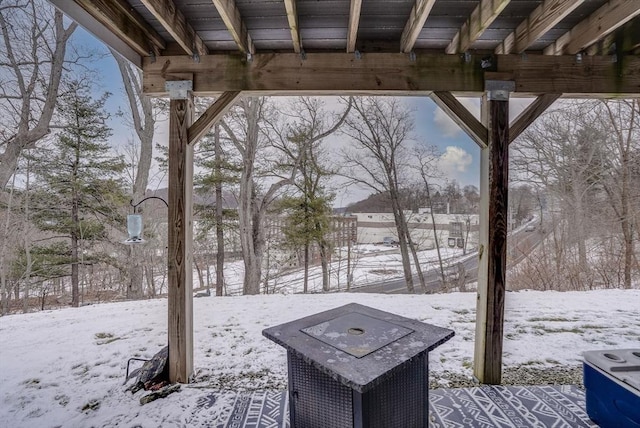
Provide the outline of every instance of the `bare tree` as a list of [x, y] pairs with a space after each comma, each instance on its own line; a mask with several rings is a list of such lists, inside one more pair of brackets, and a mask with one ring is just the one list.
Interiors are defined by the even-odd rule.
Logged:
[[603, 158], [603, 185], [622, 234], [623, 246], [623, 252], [624, 288], [631, 288], [632, 277], [631, 273], [634, 254], [634, 234], [633, 229], [635, 213], [634, 214], [633, 198], [634, 152], [636, 155], [640, 149], [640, 103], [639, 99], [628, 100], [602, 101], [599, 105], [602, 111], [598, 115], [603, 128], [609, 130], [606, 155], [602, 152]]
[[281, 113], [285, 118], [277, 123], [270, 123], [270, 127], [276, 139], [273, 144], [284, 153], [289, 163], [293, 166], [297, 165], [299, 173], [293, 184], [297, 190], [295, 194], [283, 201], [290, 214], [290, 224], [285, 234], [291, 241], [303, 247], [304, 278], [303, 289], [307, 293], [308, 286], [310, 247], [314, 243], [318, 246], [321, 260], [323, 291], [329, 291], [329, 269], [330, 243], [327, 237], [330, 225], [330, 202], [332, 197], [325, 188], [328, 177], [336, 172], [328, 166], [328, 162], [322, 150], [321, 145], [324, 139], [335, 132], [344, 122], [352, 107], [352, 100], [348, 99], [346, 109], [334, 117], [331, 124], [322, 102], [317, 98], [302, 97], [295, 100]]
[[[354, 140], [354, 148], [343, 151], [346, 163], [344, 175], [354, 182], [368, 187], [379, 193], [387, 193], [390, 197], [402, 259], [405, 280], [409, 292], [414, 293], [413, 275], [408, 250], [411, 238], [401, 202], [401, 174], [408, 169], [408, 148], [414, 123], [409, 110], [396, 98], [382, 98], [367, 97], [354, 100], [354, 114], [347, 120], [344, 132]], [[414, 251], [414, 258], [419, 274], [421, 274], [418, 261]]]
[[[589, 208], [598, 186], [599, 162], [599, 143], [602, 139], [602, 130], [595, 126], [592, 103], [575, 102], [556, 110], [551, 110], [536, 121], [512, 146], [513, 160], [511, 164], [520, 179], [544, 187], [552, 198], [551, 204], [552, 216], [560, 214], [569, 233], [562, 237], [554, 236], [558, 243], [555, 259], [558, 278], [562, 275], [562, 271], [565, 267], [567, 252], [563, 246], [576, 244], [577, 254], [576, 281], [589, 281], [587, 257], [587, 232], [590, 223]], [[553, 229], [554, 234], [562, 233], [562, 229]], [[560, 213], [552, 212], [557, 204]]]
[[0, 29], [4, 46], [0, 50], [0, 114], [2, 118], [0, 125], [0, 146], [5, 147], [0, 157], [0, 189], [4, 189], [14, 173], [22, 150], [34, 147], [37, 142], [49, 133], [50, 123], [54, 112], [64, 65], [68, 41], [77, 27], [76, 23], [72, 22], [65, 27], [62, 13], [54, 9], [48, 2], [41, 0], [20, 1], [16, 0], [5, 0], [0, 3]]
[[[267, 210], [280, 190], [285, 186], [292, 184], [297, 167], [292, 168], [290, 177], [277, 179], [269, 184], [267, 191], [262, 194], [259, 183], [265, 176], [274, 177], [273, 168], [261, 169], [260, 165], [271, 166], [275, 163], [268, 159], [268, 141], [265, 137], [265, 118], [269, 115], [274, 114], [271, 106], [266, 98], [242, 98], [231, 112], [229, 117], [221, 122], [222, 127], [241, 156], [241, 168], [238, 200], [239, 230], [241, 247], [245, 269], [243, 284], [243, 294], [259, 294], [262, 277], [262, 265], [265, 247], [264, 221]], [[262, 157], [262, 161], [258, 162], [258, 154], [260, 150]]]
[[443, 261], [441, 254], [433, 205], [433, 200], [430, 187], [433, 180], [439, 177], [440, 173], [437, 169], [436, 162], [439, 156], [436, 147], [422, 146], [415, 149], [415, 154], [417, 161], [417, 167], [425, 189], [428, 203], [429, 205], [432, 224], [432, 229], [434, 236], [434, 241], [437, 253], [442, 284], [446, 286], [446, 280]]
[[[150, 97], [144, 95], [142, 85], [142, 73], [119, 54], [113, 50], [110, 51], [118, 65], [122, 78], [131, 116], [130, 120], [139, 140], [139, 152], [136, 157], [135, 178], [132, 183], [132, 200], [136, 202], [141, 201], [145, 196], [148, 183], [153, 154], [153, 140], [155, 129], [156, 117], [154, 113], [154, 106]], [[142, 250], [133, 245], [128, 247], [129, 257], [129, 273], [127, 293], [127, 297], [135, 299], [143, 298], [143, 277], [144, 267], [141, 256]], [[145, 207], [139, 207], [140, 213]]]

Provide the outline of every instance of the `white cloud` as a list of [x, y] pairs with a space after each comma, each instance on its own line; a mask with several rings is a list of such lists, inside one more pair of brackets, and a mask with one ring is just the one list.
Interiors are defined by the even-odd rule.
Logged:
[[439, 162], [439, 166], [442, 172], [449, 177], [458, 175], [457, 174], [466, 172], [473, 161], [472, 156], [462, 148], [454, 146], [448, 146], [445, 151], [440, 157]]

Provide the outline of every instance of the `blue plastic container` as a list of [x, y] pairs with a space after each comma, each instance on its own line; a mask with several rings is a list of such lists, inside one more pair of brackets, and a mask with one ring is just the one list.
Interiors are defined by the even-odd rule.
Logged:
[[640, 349], [589, 351], [584, 353], [585, 360], [583, 365], [587, 412], [590, 418], [602, 428], [640, 428]]

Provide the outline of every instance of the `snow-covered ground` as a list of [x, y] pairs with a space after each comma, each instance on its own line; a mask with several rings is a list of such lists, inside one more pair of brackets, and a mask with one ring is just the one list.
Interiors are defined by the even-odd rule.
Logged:
[[[310, 295], [273, 295], [199, 298], [194, 300], [194, 330], [196, 383], [184, 386], [181, 391], [143, 406], [138, 403], [143, 391], [132, 396], [123, 385], [127, 359], [134, 356], [149, 358], [166, 344], [167, 303], [165, 299], [116, 303], [0, 317], [0, 427], [160, 427], [189, 426], [190, 418], [204, 392], [213, 390], [284, 389], [286, 384], [286, 351], [261, 336], [262, 329], [351, 302], [356, 302], [455, 330], [456, 337], [430, 353], [430, 369], [441, 374], [447, 372], [471, 376], [476, 293], [458, 293], [434, 295], [386, 295], [334, 293]], [[640, 289], [579, 292], [509, 292], [506, 297], [504, 367], [522, 365], [544, 366], [579, 365], [584, 350], [638, 347], [640, 342]]]
[[[398, 247], [370, 244], [359, 244], [351, 248], [350, 272], [353, 279], [352, 288], [360, 287], [377, 282], [403, 278], [403, 272], [401, 255]], [[303, 272], [300, 268], [276, 275], [270, 274], [269, 288], [270, 292], [283, 293], [303, 293]], [[335, 250], [341, 253], [341, 257], [334, 257], [330, 267], [330, 287], [332, 291], [338, 291], [345, 290], [347, 286], [347, 248]], [[244, 271], [243, 261], [225, 263], [225, 274], [226, 295], [242, 295], [242, 282]], [[465, 256], [462, 249], [458, 248], [442, 247], [440, 251], [445, 269], [469, 257], [477, 257], [477, 253], [470, 249]], [[422, 270], [426, 271], [438, 268], [438, 254], [436, 249], [419, 251], [418, 255]], [[322, 271], [319, 265], [309, 267], [309, 277], [308, 292], [322, 292]], [[415, 274], [415, 266], [411, 264]], [[194, 279], [197, 274], [194, 270]]]

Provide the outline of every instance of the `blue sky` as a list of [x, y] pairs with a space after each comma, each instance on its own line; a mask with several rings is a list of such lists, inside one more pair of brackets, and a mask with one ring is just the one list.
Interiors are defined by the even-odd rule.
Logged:
[[[449, 180], [456, 180], [462, 186], [469, 184], [478, 185], [479, 175], [479, 160], [480, 152], [478, 146], [441, 110], [427, 97], [407, 97], [405, 99], [411, 109], [415, 111], [415, 138], [437, 147], [442, 154], [439, 167]], [[122, 146], [131, 140], [135, 140], [135, 134], [121, 118], [114, 114], [120, 109], [127, 113], [128, 108], [119, 70], [112, 56], [108, 54], [92, 64], [99, 73], [98, 87], [96, 94], [107, 91], [112, 94], [106, 106], [112, 114], [110, 125], [113, 129], [112, 146]], [[77, 44], [87, 46], [106, 53], [107, 51], [103, 44], [83, 29], [79, 29], [75, 36]], [[365, 196], [370, 192], [364, 190], [351, 189], [350, 191], [342, 191], [337, 197], [344, 202], [351, 202]], [[477, 114], [479, 109], [477, 100], [461, 100], [471, 111]], [[157, 132], [159, 139], [166, 138], [166, 132]], [[166, 123], [159, 125], [166, 128]], [[158, 183], [161, 187], [164, 183]]]

